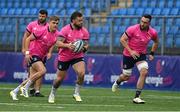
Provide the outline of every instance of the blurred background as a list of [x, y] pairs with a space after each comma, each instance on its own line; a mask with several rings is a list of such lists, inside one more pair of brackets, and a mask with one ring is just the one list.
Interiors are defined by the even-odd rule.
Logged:
[[[49, 16], [54, 15], [59, 15], [61, 19], [59, 29], [70, 22], [69, 17], [75, 10], [80, 11], [84, 14], [85, 20], [85, 25], [90, 33], [90, 48], [88, 53], [103, 54], [122, 54], [122, 46], [119, 41], [120, 36], [121, 36], [128, 26], [139, 23], [139, 20], [142, 14], [151, 14], [153, 17], [151, 24], [158, 32], [158, 35], [160, 39], [160, 43], [157, 54], [164, 55], [180, 55], [180, 0], [0, 0], [0, 51], [5, 51], [20, 52], [22, 39], [26, 26], [30, 22], [37, 19], [38, 15], [38, 11], [42, 8], [47, 9]], [[151, 42], [149, 48], [152, 44]]]

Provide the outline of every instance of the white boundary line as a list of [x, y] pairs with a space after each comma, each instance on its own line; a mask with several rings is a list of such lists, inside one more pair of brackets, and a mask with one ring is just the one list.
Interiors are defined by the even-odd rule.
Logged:
[[[164, 95], [160, 96], [154, 95], [144, 95], [144, 98], [148, 98], [159, 99], [180, 99], [180, 96], [176, 96]], [[96, 97], [101, 98], [107, 98], [105, 97], [111, 98], [115, 98], [120, 99], [131, 98], [129, 97], [123, 96], [123, 97], [115, 95], [116, 96], [99, 96], [89, 95], [87, 96], [81, 96], [84, 97], [88, 97], [95, 98], [93, 97], [98, 98]], [[61, 94], [63, 95], [59, 94], [55, 97], [72, 97], [72, 95], [65, 95]], [[14, 88], [0, 87], [0, 90], [10, 90], [14, 89]], [[68, 90], [72, 91], [74, 90], [70, 88], [66, 88], [62, 87], [61, 89], [66, 91], [70, 91]], [[50, 88], [43, 88], [45, 89], [49, 89], [50, 91]], [[80, 90], [83, 91], [87, 91], [85, 90]]]
[[180, 96], [175, 96], [165, 95], [161, 96], [153, 95], [147, 95], [146, 98], [160, 99], [180, 99]]
[[63, 108], [65, 107], [54, 105], [48, 105], [44, 104], [30, 103], [0, 103], [1, 105], [12, 106], [20, 106], [31, 107], [35, 107], [39, 108], [41, 106], [45, 106], [45, 108]]
[[[0, 90], [10, 90], [15, 89], [15, 87], [13, 88], [1, 87], [0, 86]], [[60, 88], [60, 89], [70, 91], [68, 90], [72, 90], [73, 92], [73, 88], [68, 88], [70, 89], [66, 88], [62, 87], [64, 88]], [[48, 90], [46, 89], [51, 90], [51, 88], [50, 88], [43, 88], [44, 90]], [[86, 91], [84, 88], [82, 91]]]
[[5, 105], [12, 106], [10, 105], [15, 106], [29, 106], [33, 107], [31, 106], [36, 107], [44, 106], [50, 108], [65, 108], [61, 106], [74, 106], [87, 107], [91, 106], [92, 107], [125, 107], [125, 105], [105, 105], [91, 104], [80, 104], [82, 103], [74, 104], [55, 104], [57, 103], [51, 104], [45, 104], [31, 103], [0, 103], [1, 105]]

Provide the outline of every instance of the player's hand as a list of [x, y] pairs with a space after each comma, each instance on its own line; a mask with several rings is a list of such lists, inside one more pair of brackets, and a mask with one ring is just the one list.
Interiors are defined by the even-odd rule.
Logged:
[[47, 60], [48, 60], [52, 57], [52, 53], [48, 53], [47, 56]]
[[154, 56], [153, 55], [149, 55], [149, 59], [151, 62], [154, 58]]
[[136, 59], [140, 56], [137, 52], [132, 50], [130, 53], [131, 56], [135, 59]]
[[71, 50], [73, 51], [75, 48], [75, 46], [71, 43], [69, 43], [67, 47]]
[[32, 55], [26, 54], [25, 57], [27, 63], [30, 63], [32, 57], [30, 56]]

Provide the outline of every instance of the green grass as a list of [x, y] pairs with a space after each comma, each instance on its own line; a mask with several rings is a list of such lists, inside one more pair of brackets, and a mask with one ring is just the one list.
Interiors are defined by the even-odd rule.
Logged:
[[60, 88], [58, 90], [55, 104], [49, 104], [47, 101], [48, 97], [51, 87], [51, 85], [43, 85], [42, 89], [42, 93], [47, 96], [45, 97], [35, 97], [25, 98], [21, 96], [18, 96], [19, 100], [20, 101], [12, 101], [9, 95], [10, 90], [11, 90], [17, 86], [17, 84], [2, 84], [1, 82], [0, 91], [0, 111], [180, 111], [180, 96], [179, 92], [161, 91], [144, 90], [142, 96], [146, 102], [146, 104], [141, 104], [137, 105], [132, 103], [132, 99], [134, 96], [134, 90], [126, 89], [122, 89], [117, 93], [113, 93], [111, 92], [111, 88], [100, 88], [90, 87], [92, 88], [85, 87], [81, 89], [81, 96], [83, 100], [83, 102], [75, 102], [72, 96], [74, 88], [72, 87], [63, 86]]

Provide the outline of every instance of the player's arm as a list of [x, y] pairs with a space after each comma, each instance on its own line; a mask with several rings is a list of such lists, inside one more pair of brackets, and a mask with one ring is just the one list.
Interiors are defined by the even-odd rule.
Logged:
[[70, 43], [64, 43], [65, 39], [64, 37], [58, 37], [58, 39], [56, 43], [56, 46], [59, 48], [67, 48], [72, 50], [76, 47], [72, 44]]
[[25, 51], [28, 51], [29, 46], [30, 42], [31, 41], [36, 39], [34, 34], [32, 34], [25, 39], [24, 47]]
[[128, 50], [132, 57], [135, 59], [140, 56], [139, 55], [139, 54], [130, 48], [128, 44], [128, 36], [126, 32], [125, 32], [120, 39], [120, 42], [123, 46], [124, 47]]
[[25, 58], [27, 62], [29, 62], [31, 57], [30, 54], [29, 50], [28, 49], [30, 44], [30, 40], [31, 41], [36, 39], [34, 35], [35, 34], [31, 34], [30, 36], [25, 39], [25, 45], [24, 43], [25, 47], [24, 45], [25, 54]]
[[47, 59], [50, 59], [51, 58], [54, 47], [54, 44], [49, 50], [47, 54]]
[[149, 56], [149, 60], [153, 60], [154, 58], [154, 53], [157, 49], [158, 48], [159, 40], [160, 39], [156, 38], [152, 40], [154, 41], [152, 42], [154, 42], [152, 46], [151, 51]]
[[124, 47], [130, 52], [132, 51], [130, 47], [128, 45], [128, 37], [126, 33], [124, 33], [120, 39], [120, 42], [123, 46]]
[[31, 33], [26, 30], [23, 37], [22, 42], [22, 53], [25, 54], [25, 42], [26, 38], [28, 38], [29, 37]]
[[88, 40], [83, 40], [84, 44], [83, 49], [82, 47], [82, 51], [85, 53], [88, 49], [89, 47], [89, 43]]

